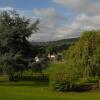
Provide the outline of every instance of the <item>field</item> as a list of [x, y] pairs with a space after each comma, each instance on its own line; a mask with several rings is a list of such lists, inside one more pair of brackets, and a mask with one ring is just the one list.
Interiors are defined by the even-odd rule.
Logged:
[[47, 85], [43, 86], [45, 85], [42, 85], [42, 82], [38, 82], [38, 84], [37, 84], [34, 82], [14, 82], [16, 83], [12, 82], [13, 83], [5, 82], [0, 82], [0, 100], [100, 100], [100, 93], [96, 92], [91, 92], [75, 93], [61, 93], [55, 92], [51, 90], [50, 89]]
[[59, 93], [53, 92], [49, 90], [47, 89], [49, 88], [43, 87], [42, 88], [40, 87], [24, 86], [23, 87], [21, 86], [0, 86], [0, 100], [90, 100], [88, 99], [95, 100], [100, 100], [100, 93]]
[[[80, 92], [82, 93], [74, 92], [69, 92], [71, 93], [66, 92], [64, 93], [52, 91], [50, 87], [49, 88], [49, 83], [46, 81], [39, 81], [41, 80], [35, 81], [21, 81], [13, 82], [9, 82], [6, 77], [2, 76], [0, 76], [0, 100], [100, 100], [100, 93], [98, 92]], [[52, 74], [55, 73], [55, 72], [57, 68], [59, 69], [63, 67], [63, 69], [66, 65], [65, 64], [60, 62], [60, 63], [51, 64], [50, 67], [51, 68], [48, 68], [46, 72], [48, 72]], [[26, 72], [25, 75], [27, 74]]]

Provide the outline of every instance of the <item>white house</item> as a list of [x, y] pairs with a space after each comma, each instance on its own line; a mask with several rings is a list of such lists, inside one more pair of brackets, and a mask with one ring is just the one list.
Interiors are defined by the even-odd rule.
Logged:
[[35, 57], [35, 62], [39, 62], [40, 60], [38, 56]]
[[48, 58], [51, 60], [56, 60], [56, 55], [54, 54], [50, 54], [52, 55], [48, 54]]

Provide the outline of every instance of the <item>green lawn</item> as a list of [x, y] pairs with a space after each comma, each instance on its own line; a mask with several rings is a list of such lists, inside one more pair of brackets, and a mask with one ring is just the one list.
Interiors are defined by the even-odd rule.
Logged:
[[43, 73], [51, 74], [49, 75], [54, 74], [57, 72], [61, 71], [63, 68], [63, 71], [66, 67], [67, 66], [65, 62], [53, 62], [49, 64], [47, 69], [43, 71], [45, 72]]
[[[0, 100], [100, 100], [100, 93], [96, 92], [91, 92], [75, 93], [67, 93], [69, 92], [63, 93], [55, 92], [51, 90], [50, 89], [48, 83], [49, 82], [37, 81], [29, 81], [13, 82], [9, 82], [7, 78], [8, 77], [0, 76]], [[62, 62], [58, 63], [53, 64], [52, 62], [50, 69], [49, 67], [46, 72], [50, 72], [51, 74], [55, 73], [56, 69], [56, 67], [59, 69], [63, 67], [64, 69], [66, 65], [66, 64]]]
[[0, 100], [100, 100], [100, 93], [92, 93], [94, 92], [88, 93], [90, 92], [84, 93], [59, 93], [52, 91], [47, 87], [49, 86], [42, 86], [34, 84], [32, 87], [32, 82], [19, 82], [15, 83], [13, 82], [11, 83], [7, 82], [9, 83], [4, 82], [0, 82]]

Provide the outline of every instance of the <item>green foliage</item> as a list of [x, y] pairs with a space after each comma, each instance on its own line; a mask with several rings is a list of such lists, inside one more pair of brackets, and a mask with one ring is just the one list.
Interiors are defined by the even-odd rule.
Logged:
[[31, 44], [35, 47], [36, 53], [35, 52], [36, 55], [40, 53], [42, 54], [45, 53], [46, 55], [54, 53], [59, 53], [60, 51], [60, 53], [69, 48], [69, 46], [79, 39], [80, 38], [73, 38], [69, 39], [66, 39], [54, 41], [42, 42], [31, 42]]
[[66, 81], [52, 81], [51, 85], [52, 85], [53, 90], [55, 90], [59, 92], [65, 92], [69, 91], [69, 83]]
[[25, 55], [26, 55], [28, 50], [29, 50], [31, 45], [29, 43], [27, 40], [28, 37], [38, 29], [37, 26], [37, 25], [39, 22], [40, 21], [36, 21], [35, 23], [30, 24], [30, 20], [23, 17], [19, 17], [21, 16], [14, 11], [10, 11], [8, 12], [4, 12], [0, 13], [0, 43], [2, 48], [1, 53], [9, 52], [13, 52], [14, 53], [19, 52], [19, 51]]
[[45, 72], [43, 73], [49, 74], [50, 82], [50, 86], [53, 90], [65, 92], [65, 91], [69, 91], [69, 82], [67, 80], [67, 76], [65, 72], [64, 72], [66, 68], [66, 64], [63, 62], [55, 62], [50, 64], [49, 64], [47, 69], [43, 71]]
[[28, 61], [24, 59], [26, 58], [27, 59], [29, 54], [31, 51], [31, 47], [32, 47], [28, 40], [27, 40], [31, 34], [32, 34], [37, 31], [38, 27], [37, 26], [39, 22], [38, 20], [34, 23], [31, 24], [29, 19], [24, 18], [26, 17], [21, 17], [20, 15], [15, 12], [17, 11], [9, 11], [7, 12], [5, 11], [0, 13], [0, 67], [3, 71], [3, 72], [12, 77], [18, 72], [18, 73], [24, 70], [28, 64]]
[[83, 83], [98, 83], [99, 79], [99, 77], [88, 77], [86, 78], [82, 78], [77, 81], [76, 80], [76, 84]]
[[[49, 74], [51, 80], [55, 79], [56, 76], [55, 75], [57, 75], [57, 74], [59, 75], [58, 73], [62, 73], [65, 70], [66, 67], [66, 64], [64, 62], [53, 62], [53, 63], [48, 64], [48, 66], [46, 70], [42, 71], [47, 74]], [[63, 70], [62, 69], [63, 69]], [[62, 72], [61, 72], [62, 71]], [[60, 78], [60, 77], [59, 77]]]
[[[52, 85], [55, 87], [53, 88], [60, 87], [57, 89], [61, 89], [62, 92], [62, 89], [67, 89], [62, 87], [70, 86], [69, 87], [70, 92], [72, 89], [73, 91], [73, 86], [75, 86], [76, 82], [79, 81], [79, 80], [84, 78], [84, 82], [83, 80], [81, 85], [81, 81], [78, 87], [82, 86], [84, 87], [83, 88], [88, 88], [83, 86], [86, 85], [85, 84], [89, 82], [93, 82], [93, 81], [97, 83], [97, 82], [99, 82], [94, 79], [94, 80], [91, 78], [85, 79], [88, 77], [93, 77], [93, 78], [96, 76], [100, 76], [100, 66], [99, 68], [100, 60], [100, 50], [99, 52], [100, 44], [100, 32], [98, 31], [88, 31], [84, 32], [82, 36], [79, 40], [80, 41], [78, 41], [69, 48], [65, 54], [66, 64], [66, 66], [64, 67], [60, 67], [60, 70], [59, 67], [56, 67], [56, 70], [54, 66], [53, 71], [51, 71], [50, 78], [52, 75], [51, 81], [56, 85]], [[55, 73], [52, 73], [53, 72]]]
[[48, 57], [46, 57], [45, 55], [43, 56], [39, 59], [41, 61], [36, 62], [32, 61], [34, 62], [31, 62], [29, 67], [31, 68], [34, 73], [42, 73], [44, 69], [45, 70], [48, 66], [49, 62]]
[[32, 71], [35, 73], [41, 73], [43, 68], [40, 62], [39, 63], [33, 62], [31, 66], [32, 67]]
[[81, 78], [77, 81], [74, 83], [73, 88], [74, 91], [87, 91], [93, 89], [94, 89], [94, 90], [98, 88], [99, 86], [98, 81], [99, 83], [99, 78], [97, 77], [89, 77], [85, 78]]
[[24, 70], [25, 70], [26, 67], [22, 57], [20, 57], [22, 56], [18, 54], [14, 55], [16, 54], [13, 55], [12, 53], [7, 53], [1, 56], [0, 57], [0, 65], [3, 72], [3, 73], [8, 75], [9, 76], [9, 80], [14, 80], [14, 78], [17, 74], [17, 77], [20, 73], [21, 72]]
[[68, 67], [69, 72], [72, 76], [73, 77], [77, 76], [77, 78], [92, 76], [95, 76], [99, 74], [100, 72], [100, 68], [95, 66], [98, 64], [100, 64], [100, 50], [99, 52], [100, 44], [100, 31], [87, 31], [83, 33], [83, 35], [77, 43], [74, 44], [76, 45], [71, 46], [67, 52], [66, 55], [66, 60]]

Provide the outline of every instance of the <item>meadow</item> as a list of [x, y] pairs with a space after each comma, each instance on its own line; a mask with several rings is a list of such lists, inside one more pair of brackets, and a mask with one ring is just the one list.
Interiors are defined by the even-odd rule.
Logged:
[[[9, 81], [6, 76], [0, 76], [0, 100], [90, 100], [88, 99], [93, 100], [100, 100], [100, 93], [98, 92], [93, 91], [89, 92], [58, 92], [54, 91], [50, 88], [49, 83], [48, 81], [38, 80], [32, 80], [28, 81], [30, 80], [25, 81], [27, 80], [21, 81], [23, 80], [12, 82]], [[43, 72], [46, 73], [46, 72], [52, 74], [54, 74], [57, 69], [59, 69], [59, 71], [62, 67], [65, 68], [66, 66], [67, 65], [63, 62], [53, 62], [55, 63], [51, 63], [46, 71]], [[31, 74], [30, 70], [29, 72], [25, 72], [24, 75], [29, 75]]]
[[78, 93], [74, 92], [76, 93], [72, 92], [68, 93], [55, 92], [51, 90], [50, 89], [48, 86], [41, 86], [39, 85], [43, 83], [41, 83], [38, 85], [31, 86], [29, 85], [33, 83], [29, 82], [24, 82], [10, 83], [8, 84], [4, 82], [0, 82], [3, 84], [0, 84], [0, 100], [90, 100], [88, 99], [95, 100], [100, 100], [100, 94], [99, 92], [95, 93], [97, 92], [86, 92]]
[[[77, 37], [76, 41], [72, 41], [74, 40], [69, 38], [69, 34], [66, 42], [66, 39], [60, 41], [60, 42], [55, 38], [52, 42], [50, 41], [50, 44], [45, 42], [50, 40], [47, 37], [48, 40], [44, 41], [43, 45], [40, 41], [38, 44], [29, 39], [32, 35], [32, 34], [36, 32], [38, 33], [40, 20], [33, 21], [27, 16], [25, 17], [21, 15], [21, 16], [14, 10], [7, 10], [8, 8], [4, 10], [5, 11], [0, 10], [0, 100], [90, 100], [100, 100], [100, 45], [100, 31], [93, 30], [89, 31], [86, 31], [82, 33], [82, 37]], [[76, 36], [81, 36], [75, 33], [75, 35], [70, 35], [70, 37], [76, 38]], [[53, 59], [50, 55], [48, 58], [48, 54], [53, 55]], [[55, 16], [55, 9], [53, 9], [54, 10], [53, 12]], [[53, 21], [54, 26], [59, 23], [56, 23], [55, 25]], [[59, 15], [58, 11], [56, 15]], [[43, 28], [48, 28], [47, 26]], [[41, 14], [40, 12], [40, 15], [42, 18]], [[42, 19], [46, 19], [46, 16], [45, 18]], [[50, 17], [52, 17], [51, 14]], [[80, 27], [79, 30], [80, 32]], [[48, 34], [47, 30], [46, 31]]]

